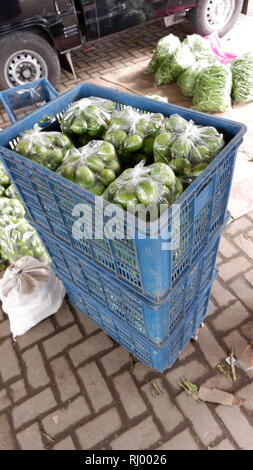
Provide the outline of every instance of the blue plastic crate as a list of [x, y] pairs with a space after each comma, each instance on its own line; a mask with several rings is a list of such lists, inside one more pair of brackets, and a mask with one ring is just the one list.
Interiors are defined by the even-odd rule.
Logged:
[[82, 313], [86, 315], [120, 345], [126, 349], [135, 357], [143, 363], [161, 372], [172, 366], [190, 340], [196, 333], [207, 313], [211, 287], [210, 285], [200, 298], [189, 309], [185, 318], [180, 325], [167, 339], [162, 345], [156, 345], [143, 337], [131, 327], [127, 326], [118, 316], [114, 315], [97, 302], [93, 301], [71, 283], [65, 282], [65, 284], [70, 304]]
[[58, 96], [58, 93], [47, 79], [39, 79], [26, 84], [22, 85], [0, 92], [0, 98], [5, 109], [12, 123], [19, 120], [38, 109], [40, 106], [44, 105], [50, 101]]
[[203, 254], [185, 274], [182, 279], [169, 293], [162, 303], [151, 302], [129, 288], [125, 284], [91, 263], [60, 242], [39, 229], [34, 223], [33, 225], [52, 259], [52, 266], [58, 276], [66, 286], [71, 285], [73, 291], [76, 287], [78, 292], [82, 292], [83, 297], [97, 303], [110, 314], [122, 321], [126, 328], [130, 327], [151, 342], [160, 345], [180, 327], [184, 324], [186, 316], [193, 306], [213, 282], [216, 260], [220, 239], [220, 234], [215, 237]]
[[[237, 150], [247, 128], [242, 124], [172, 105], [85, 83], [60, 96], [31, 115], [0, 134], [0, 156], [4, 163], [10, 177], [16, 186], [25, 204], [29, 217], [43, 229], [74, 250], [77, 255], [84, 255], [89, 260], [106, 270], [116, 278], [122, 280], [130, 287], [153, 301], [161, 301], [174, 286], [179, 282], [190, 267], [204, 251], [206, 247], [219, 231], [224, 221]], [[121, 106], [129, 105], [145, 112], [160, 112], [166, 116], [177, 113], [187, 119], [193, 119], [197, 124], [214, 126], [225, 135], [226, 146], [194, 183], [188, 187], [176, 202], [180, 206], [176, 212], [180, 222], [179, 248], [174, 250], [162, 250], [162, 243], [172, 240], [169, 234], [164, 240], [147, 238], [138, 239], [138, 231], [133, 220], [134, 240], [87, 239], [77, 240], [72, 236], [72, 227], [76, 219], [72, 215], [72, 207], [77, 204], [88, 204], [94, 216], [95, 196], [77, 185], [50, 171], [11, 150], [10, 142], [15, 145], [16, 139], [22, 132], [31, 127], [39, 120], [48, 115], [58, 115], [66, 109], [69, 104], [83, 97], [97, 96], [113, 100]], [[170, 209], [167, 229], [171, 231], [172, 217], [172, 209]], [[108, 219], [103, 215], [104, 224]], [[91, 228], [94, 235], [94, 223]]]

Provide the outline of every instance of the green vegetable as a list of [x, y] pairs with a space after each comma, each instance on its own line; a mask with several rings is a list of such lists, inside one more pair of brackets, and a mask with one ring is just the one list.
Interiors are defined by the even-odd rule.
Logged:
[[157, 136], [154, 142], [153, 148], [155, 160], [156, 161], [165, 163], [169, 161], [171, 157], [171, 153], [170, 148], [173, 141], [173, 135], [169, 132], [163, 132]]
[[216, 62], [216, 58], [212, 50], [208, 41], [201, 36], [196, 34], [191, 34], [193, 35], [188, 35], [186, 39], [182, 43], [183, 45], [187, 45], [190, 49], [195, 58], [196, 61], [205, 60], [210, 63]]
[[18, 198], [18, 194], [14, 185], [12, 184], [6, 189], [5, 190], [5, 196], [9, 198]]
[[4, 187], [0, 185], [0, 197], [3, 197], [5, 194], [5, 188]]
[[61, 164], [65, 155], [69, 149], [73, 147], [72, 141], [66, 136], [59, 132], [43, 132], [37, 126], [32, 130], [26, 131], [15, 148], [15, 151], [42, 165], [50, 170], [55, 171]]
[[177, 80], [177, 84], [183, 94], [183, 95], [191, 97], [193, 96], [197, 80], [200, 73], [203, 69], [209, 65], [207, 61], [198, 61], [193, 64], [189, 67], [181, 74], [179, 76]]
[[164, 60], [169, 58], [173, 53], [180, 45], [180, 41], [177, 37], [172, 34], [170, 34], [164, 37], [165, 38], [160, 39], [155, 49], [152, 59], [149, 64], [148, 67], [147, 72], [150, 73], [155, 73], [158, 68]]
[[225, 112], [231, 105], [232, 74], [230, 68], [221, 64], [214, 64], [216, 65], [211, 65], [204, 69], [199, 74], [194, 91], [193, 100], [194, 108], [201, 111], [212, 112]]
[[127, 138], [124, 142], [123, 146], [124, 150], [128, 153], [131, 152], [135, 152], [141, 149], [141, 148], [143, 144], [143, 138], [138, 135], [131, 135], [131, 136]]
[[1, 161], [0, 163], [0, 185], [5, 187], [9, 185], [10, 183], [10, 181], [3, 165]]
[[175, 114], [173, 115], [171, 115], [170, 118], [165, 121], [165, 129], [171, 132], [178, 133], [180, 133], [185, 132], [189, 124], [189, 122], [185, 119], [179, 115]]
[[176, 180], [175, 175], [172, 168], [165, 164], [160, 162], [152, 164], [151, 167], [151, 175], [153, 179], [166, 186], [173, 187], [174, 187]]
[[182, 137], [179, 137], [175, 139], [171, 145], [170, 150], [172, 160], [173, 159], [178, 159], [176, 158], [182, 159], [186, 158], [190, 155], [192, 146], [191, 140], [182, 134]]
[[253, 101], [253, 54], [249, 52], [242, 55], [236, 59], [233, 63], [231, 68], [232, 70], [233, 80], [232, 97], [235, 103], [245, 103]]
[[206, 163], [202, 163], [198, 165], [197, 165], [192, 168], [190, 176], [198, 176], [206, 169], [208, 165]]
[[159, 197], [159, 186], [155, 181], [150, 178], [151, 179], [147, 178], [145, 180], [141, 181], [136, 185], [135, 192], [139, 202], [145, 205], [146, 206], [150, 204], [158, 201]]
[[116, 177], [120, 170], [120, 166], [116, 154], [114, 146], [110, 143], [105, 141], [92, 141], [88, 144], [78, 149], [71, 149], [65, 157], [62, 165], [58, 168], [57, 173], [74, 182], [93, 193], [97, 195], [102, 195], [106, 188]]
[[127, 136], [126, 132], [120, 129], [117, 129], [113, 130], [109, 130], [105, 135], [105, 141], [109, 142], [114, 145], [115, 149], [119, 149], [122, 145], [125, 140], [126, 140]]
[[187, 159], [183, 158], [178, 158], [176, 159], [170, 160], [170, 162], [168, 163], [171, 168], [177, 176], [185, 176], [190, 174], [191, 170], [191, 165], [189, 161]]
[[139, 202], [136, 196], [131, 192], [125, 191], [121, 190], [123, 191], [119, 191], [114, 195], [113, 202], [114, 202], [121, 205], [121, 206], [126, 209], [130, 204], [130, 206], [137, 205]]
[[150, 136], [146, 137], [145, 137], [143, 141], [142, 150], [143, 154], [149, 157], [153, 155], [153, 147], [155, 139], [154, 137]]

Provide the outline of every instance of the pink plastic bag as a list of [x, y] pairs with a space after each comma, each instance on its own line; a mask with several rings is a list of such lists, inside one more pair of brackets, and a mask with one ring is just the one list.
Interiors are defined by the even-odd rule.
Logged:
[[237, 56], [233, 54], [226, 52], [223, 51], [221, 43], [219, 37], [217, 33], [213, 33], [209, 35], [204, 37], [204, 39], [208, 40], [210, 44], [211, 48], [219, 61], [224, 64], [228, 64], [232, 62]]

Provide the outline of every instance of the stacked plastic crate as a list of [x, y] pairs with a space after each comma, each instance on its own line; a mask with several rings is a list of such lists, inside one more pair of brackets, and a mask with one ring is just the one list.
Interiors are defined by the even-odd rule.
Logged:
[[[208, 304], [215, 272], [215, 266], [220, 238], [226, 219], [226, 211], [236, 154], [246, 128], [241, 124], [178, 107], [89, 84], [81, 85], [59, 97], [0, 135], [0, 155], [25, 204], [29, 221], [37, 230], [52, 259], [54, 269], [65, 285], [71, 303], [89, 317], [113, 338], [141, 361], [161, 371], [172, 365], [204, 319], [208, 310]], [[166, 236], [159, 234], [157, 238], [152, 238], [147, 227], [144, 237], [139, 238], [139, 229], [132, 220], [134, 235], [132, 239], [118, 239], [96, 238], [94, 234], [96, 211], [101, 209], [102, 225], [108, 221], [103, 210], [106, 201], [97, 206], [94, 195], [73, 183], [10, 150], [20, 134], [48, 115], [58, 116], [72, 102], [87, 96], [97, 96], [113, 100], [121, 106], [129, 105], [145, 112], [160, 112], [166, 116], [177, 113], [187, 119], [193, 119], [197, 124], [214, 126], [225, 135], [226, 146], [194, 183], [187, 188], [177, 201], [177, 207], [174, 212], [170, 209], [166, 228]], [[76, 239], [73, 232], [73, 225], [76, 219], [71, 213], [75, 204], [87, 204], [92, 212], [89, 228], [93, 237]], [[171, 249], [162, 249], [171, 242], [171, 231], [174, 245]], [[176, 230], [172, 217], [177, 219]]]

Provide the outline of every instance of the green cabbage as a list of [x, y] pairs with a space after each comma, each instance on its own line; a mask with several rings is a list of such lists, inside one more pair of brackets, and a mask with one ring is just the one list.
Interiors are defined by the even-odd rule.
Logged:
[[229, 67], [221, 64], [213, 64], [215, 65], [210, 65], [206, 68], [202, 70], [198, 76], [194, 92], [193, 99], [194, 108], [201, 111], [210, 112], [225, 112], [231, 105], [232, 76], [231, 71]]
[[253, 53], [245, 53], [233, 62], [232, 67], [233, 83], [232, 94], [232, 98], [235, 103], [245, 103], [253, 100]]

